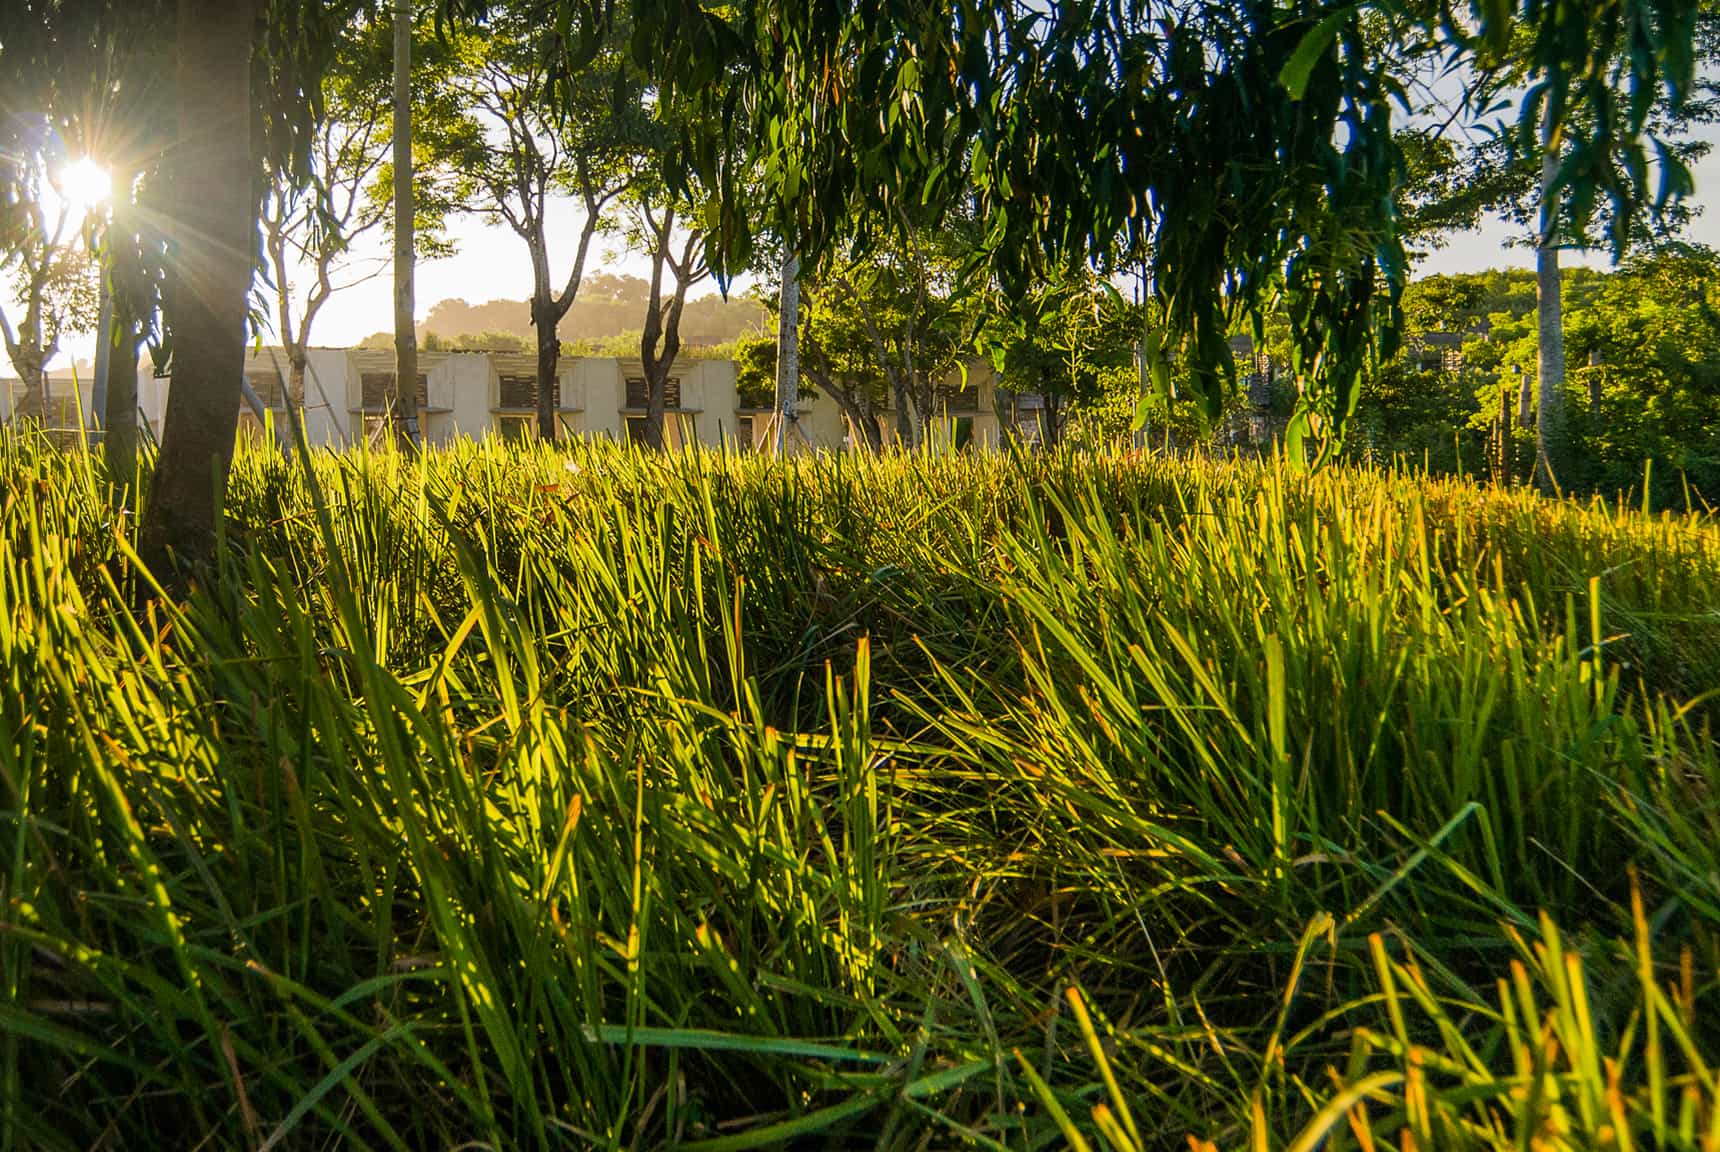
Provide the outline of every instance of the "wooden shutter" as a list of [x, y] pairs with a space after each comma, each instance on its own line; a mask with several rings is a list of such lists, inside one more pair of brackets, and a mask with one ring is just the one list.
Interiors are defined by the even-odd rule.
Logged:
[[[394, 372], [367, 372], [361, 374], [361, 406], [367, 410], [380, 410], [387, 407], [395, 376]], [[428, 407], [428, 394], [427, 375], [421, 372], [417, 378], [417, 400], [420, 408]]]

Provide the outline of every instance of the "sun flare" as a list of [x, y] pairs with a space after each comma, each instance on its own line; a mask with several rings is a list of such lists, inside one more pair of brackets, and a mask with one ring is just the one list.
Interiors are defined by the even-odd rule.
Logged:
[[107, 200], [112, 191], [112, 179], [110, 173], [95, 160], [86, 156], [75, 161], [63, 168], [58, 182], [61, 193], [70, 203], [85, 208], [93, 207]]

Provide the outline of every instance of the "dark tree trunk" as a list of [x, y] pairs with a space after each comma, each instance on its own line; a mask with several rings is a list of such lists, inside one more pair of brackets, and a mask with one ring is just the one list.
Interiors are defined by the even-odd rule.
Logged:
[[110, 363], [102, 422], [104, 430], [103, 451], [110, 480], [121, 488], [123, 504], [130, 505], [130, 494], [135, 487], [138, 437], [138, 327], [131, 317], [116, 308], [111, 334]]
[[641, 340], [641, 356], [648, 392], [644, 442], [651, 450], [661, 450], [666, 446], [665, 421], [667, 402], [666, 388], [681, 346], [679, 328], [690, 283], [690, 273], [697, 237], [688, 238], [680, 265], [673, 268], [677, 280], [675, 289], [666, 303], [663, 298], [662, 285], [664, 267], [671, 262], [670, 250], [675, 216], [672, 209], [665, 212], [663, 223], [657, 229], [657, 251], [654, 255], [645, 322]]
[[288, 352], [288, 371], [284, 409], [286, 421], [286, 443], [289, 447], [299, 437], [305, 409], [305, 397], [308, 372], [308, 344], [301, 338], [299, 345]]
[[552, 441], [557, 435], [556, 387], [560, 353], [557, 317], [553, 301], [533, 300], [532, 317], [537, 343], [536, 386], [536, 421], [539, 438]]
[[838, 403], [855, 432], [861, 437], [864, 447], [871, 452], [876, 453], [882, 450], [882, 435], [876, 415], [872, 408], [868, 398], [841, 386], [828, 373], [808, 373], [818, 387]]
[[102, 419], [104, 455], [110, 480], [119, 486], [122, 505], [128, 507], [134, 502], [138, 443], [138, 352], [143, 336], [139, 315], [150, 306], [145, 302], [149, 294], [139, 254], [138, 232], [139, 220], [129, 197], [136, 173], [121, 172], [114, 185], [122, 192], [115, 198], [110, 265], [113, 301], [107, 388]]
[[1041, 444], [1044, 449], [1054, 449], [1061, 439], [1061, 422], [1059, 418], [1056, 393], [1047, 388], [1041, 391], [1042, 405], [1040, 410]]
[[658, 352], [658, 343], [663, 331], [661, 299], [661, 270], [660, 265], [653, 277], [648, 303], [646, 319], [641, 340], [641, 360], [646, 382], [647, 400], [643, 441], [644, 446], [658, 452], [664, 448], [664, 418], [666, 407], [666, 383], [668, 372], [660, 369], [661, 359]]
[[998, 386], [998, 382], [994, 379], [991, 392], [993, 413], [998, 425], [998, 448], [1007, 449], [1019, 439], [1015, 409], [1014, 396]]
[[12, 413], [13, 421], [32, 420], [45, 423], [48, 388], [45, 370], [40, 363], [25, 359], [22, 364], [14, 362], [19, 371], [23, 388], [22, 395], [16, 398]]
[[1496, 423], [1496, 443], [1495, 482], [1503, 487], [1512, 484], [1512, 407], [1509, 389], [1501, 386], [1499, 411]]
[[232, 459], [239, 414], [248, 292], [255, 241], [256, 204], [252, 192], [250, 74], [255, 0], [180, 0], [178, 9], [176, 82], [179, 140], [169, 155], [172, 189], [170, 224], [174, 361], [160, 455], [142, 534], [144, 556], [158, 565], [171, 558], [194, 563], [212, 555], [221, 502]]
[[666, 367], [647, 369], [648, 399], [644, 441], [645, 446], [655, 451], [662, 451], [667, 445], [666, 426], [666, 386], [668, 371]]

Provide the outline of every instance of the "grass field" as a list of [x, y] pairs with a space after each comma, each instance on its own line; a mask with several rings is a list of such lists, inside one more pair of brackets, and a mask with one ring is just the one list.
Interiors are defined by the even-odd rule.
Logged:
[[469, 446], [423, 456], [317, 457], [312, 485], [297, 465], [251, 451], [235, 467], [221, 570], [175, 608], [128, 561], [132, 529], [84, 460], [0, 439], [0, 1094], [7, 1148], [1208, 1148], [1720, 1148], [1720, 759], [1711, 730], [1720, 678], [1720, 526], [1703, 517], [1653, 517], [1402, 475], [1091, 457], [794, 460]]

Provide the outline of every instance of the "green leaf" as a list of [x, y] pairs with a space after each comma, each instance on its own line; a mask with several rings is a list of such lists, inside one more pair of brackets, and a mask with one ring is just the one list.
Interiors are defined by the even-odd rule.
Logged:
[[1290, 58], [1280, 72], [1279, 78], [1293, 100], [1299, 101], [1303, 98], [1315, 66], [1331, 47], [1341, 26], [1356, 13], [1357, 5], [1352, 4], [1330, 13], [1305, 35]]
[[1145, 428], [1150, 416], [1151, 407], [1149, 398], [1143, 396], [1137, 403], [1131, 431], [1138, 432]]

